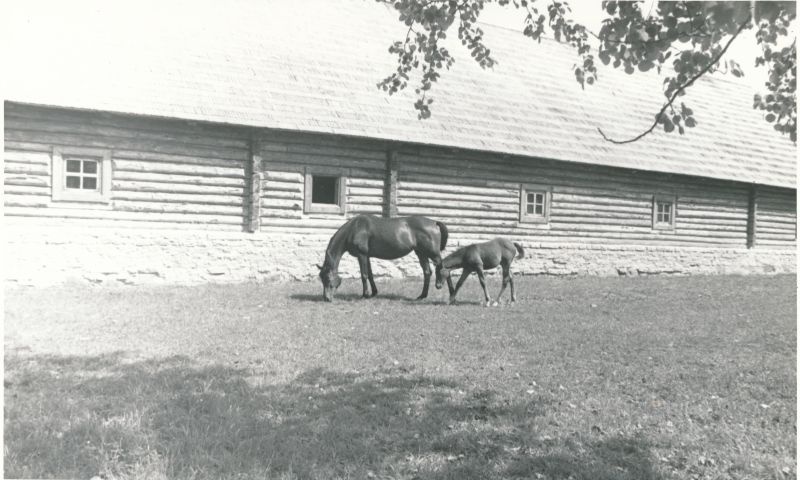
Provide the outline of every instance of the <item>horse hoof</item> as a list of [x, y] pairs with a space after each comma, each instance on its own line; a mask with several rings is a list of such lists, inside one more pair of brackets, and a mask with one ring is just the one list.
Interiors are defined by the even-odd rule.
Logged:
[[495, 301], [491, 303], [491, 306], [495, 307], [499, 306], [499, 305], [498, 301]]

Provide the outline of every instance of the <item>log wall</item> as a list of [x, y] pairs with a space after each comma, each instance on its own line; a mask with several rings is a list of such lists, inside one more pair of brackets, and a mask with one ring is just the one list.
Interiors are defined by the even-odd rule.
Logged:
[[[4, 186], [6, 215], [41, 218], [43, 222], [74, 219], [97, 223], [111, 222], [118, 227], [144, 227], [177, 228], [195, 227], [240, 230], [243, 223], [244, 167], [249, 151], [248, 137], [234, 128], [193, 125], [188, 123], [94, 114], [86, 112], [43, 109], [6, 104], [5, 119]], [[78, 202], [51, 202], [52, 147], [89, 147], [112, 150], [112, 189], [110, 202], [107, 206]]]
[[[558, 274], [628, 274], [792, 271], [796, 236], [796, 191], [723, 181], [551, 161], [348, 138], [19, 105], [5, 103], [4, 201], [10, 249], [20, 277], [34, 273], [43, 279], [56, 269], [74, 275], [94, 269], [88, 281], [104, 281], [112, 271], [123, 284], [135, 276], [185, 283], [223, 278], [230, 282], [252, 279], [313, 278], [316, 263], [333, 231], [356, 214], [424, 215], [446, 222], [452, 235], [448, 248], [501, 235], [512, 237], [536, 252], [519, 264], [519, 272]], [[112, 158], [112, 187], [109, 203], [53, 202], [52, 197], [52, 148], [107, 148]], [[345, 175], [345, 213], [304, 213], [305, 171]], [[546, 225], [519, 222], [520, 185], [544, 185], [552, 190], [550, 220]], [[654, 194], [677, 198], [677, 214], [673, 231], [652, 229], [652, 204]], [[420, 275], [415, 257], [375, 267], [386, 276]], [[748, 213], [752, 197], [754, 206], [755, 248], [747, 253]], [[347, 259], [342, 266], [344, 275], [356, 274], [356, 262]], [[269, 258], [267, 250], [281, 253]]]
[[[299, 134], [282, 134], [276, 133], [261, 138], [261, 148], [263, 180], [261, 187], [261, 230], [267, 232], [288, 232], [305, 233], [322, 231], [331, 234], [349, 218], [359, 214], [372, 214], [381, 216], [383, 208], [384, 182], [386, 159], [386, 149], [381, 143], [365, 141], [357, 142]], [[329, 171], [346, 177], [346, 214], [318, 213], [304, 213], [305, 177], [307, 168], [311, 172]]]
[[756, 246], [783, 247], [794, 248], [796, 244], [797, 222], [797, 215], [796, 192], [792, 190], [763, 187], [759, 187], [756, 196]]
[[[398, 210], [401, 215], [419, 214], [442, 218], [455, 233], [468, 237], [503, 235], [545, 242], [579, 242], [672, 245], [742, 246], [746, 245], [748, 197], [747, 187], [727, 182], [591, 166], [576, 165], [545, 160], [447, 154], [430, 150], [401, 153], [399, 165]], [[520, 188], [525, 183], [549, 186], [553, 189], [549, 224], [519, 223]], [[677, 214], [673, 231], [657, 231], [652, 228], [652, 205], [654, 194], [677, 197]]]

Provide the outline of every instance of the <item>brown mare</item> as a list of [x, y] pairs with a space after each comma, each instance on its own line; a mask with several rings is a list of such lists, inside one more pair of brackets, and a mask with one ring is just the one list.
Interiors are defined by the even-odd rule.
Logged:
[[[324, 264], [318, 267], [320, 271], [319, 276], [323, 285], [323, 300], [332, 301], [334, 293], [341, 283], [338, 267], [342, 255], [346, 252], [357, 258], [359, 262], [364, 298], [370, 297], [367, 285], [368, 281], [372, 291], [371, 297], [378, 293], [373, 277], [370, 258], [395, 259], [402, 257], [413, 251], [418, 256], [424, 277], [424, 284], [422, 292], [418, 299], [427, 298], [431, 274], [429, 259], [436, 265], [437, 288], [441, 288], [439, 273], [439, 267], [442, 261], [441, 252], [446, 246], [448, 231], [443, 223], [423, 217], [416, 216], [396, 218], [383, 218], [370, 215], [359, 215], [346, 222], [331, 238], [326, 250]], [[448, 285], [452, 288], [451, 282], [448, 278]]]
[[[450, 304], [454, 304], [457, 292], [471, 273], [476, 272], [484, 293], [486, 306], [496, 306], [508, 283], [511, 287], [511, 299], [513, 303], [516, 299], [510, 268], [512, 262], [518, 253], [520, 258], [524, 257], [524, 250], [520, 244], [499, 237], [487, 242], [469, 245], [461, 248], [446, 257], [442, 262], [441, 272], [437, 271], [436, 287], [441, 288], [443, 278], [447, 280], [450, 291]], [[492, 269], [500, 265], [503, 269], [503, 280], [501, 289], [494, 304], [488, 294], [485, 283], [484, 270]], [[450, 278], [450, 270], [463, 268], [462, 274], [454, 289]]]

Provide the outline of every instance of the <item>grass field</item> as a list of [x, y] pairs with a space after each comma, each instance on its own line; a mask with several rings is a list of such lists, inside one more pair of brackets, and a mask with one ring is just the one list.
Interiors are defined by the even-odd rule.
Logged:
[[[460, 305], [448, 307], [442, 290], [424, 302], [414, 302], [421, 281], [391, 281], [379, 284], [380, 298], [360, 300], [360, 281], [345, 281], [336, 304], [320, 303], [321, 286], [314, 284], [257, 285], [100, 289], [74, 286], [51, 289], [5, 289], [5, 475], [11, 477], [139, 478], [412, 479], [796, 479], [796, 276], [759, 277], [517, 278], [519, 303], [492, 308], [480, 307], [478, 282], [472, 278], [459, 295]], [[493, 294], [499, 289], [498, 277], [488, 280]]]

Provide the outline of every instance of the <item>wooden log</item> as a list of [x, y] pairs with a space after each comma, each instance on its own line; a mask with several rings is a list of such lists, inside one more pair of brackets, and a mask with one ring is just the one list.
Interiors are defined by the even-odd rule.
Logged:
[[50, 187], [51, 185], [50, 176], [40, 176], [26, 175], [12, 174], [14, 175], [4, 174], [4, 185], [35, 186], [39, 186]]
[[347, 206], [354, 205], [373, 205], [378, 207], [383, 211], [383, 196], [355, 196], [347, 195]]
[[47, 207], [51, 202], [51, 198], [48, 194], [47, 196], [26, 194], [19, 194], [6, 192], [3, 197], [4, 206], [9, 207], [24, 207], [28, 208], [33, 207]]
[[758, 193], [756, 188], [754, 185], [750, 188], [748, 200], [746, 230], [746, 244], [747, 248], [752, 248], [756, 246], [757, 236], [757, 225]]
[[247, 136], [240, 127], [217, 124], [209, 124], [171, 119], [165, 119], [113, 113], [102, 113], [91, 111], [83, 111], [24, 105], [16, 105], [8, 102], [5, 109], [7, 124], [16, 125], [21, 121], [30, 120], [69, 125], [85, 125], [90, 129], [94, 127], [114, 127], [127, 131], [132, 129], [138, 131], [190, 135], [196, 136], [199, 142], [205, 139], [217, 142], [229, 140], [241, 144], [247, 141]]
[[261, 206], [265, 208], [283, 208], [287, 209], [294, 210], [301, 212], [303, 211], [303, 205], [302, 200], [298, 201], [298, 200], [275, 198], [267, 197], [261, 197]]
[[117, 200], [113, 200], [112, 204], [115, 210], [119, 211], [138, 212], [167, 213], [178, 213], [190, 215], [208, 215], [231, 216], [239, 217], [238, 223], [242, 224], [241, 213], [242, 215], [241, 205], [233, 206], [206, 204], [184, 203], [154, 203], [137, 201]]
[[[459, 194], [428, 191], [427, 192], [419, 191], [412, 191], [404, 190], [398, 199], [398, 204], [420, 201], [435, 202], [439, 203], [453, 201], [461, 201], [484, 202], [488, 200], [486, 195]], [[519, 194], [512, 196], [504, 196], [500, 197], [496, 196], [489, 197], [492, 203], [511, 205], [519, 205]]]
[[262, 188], [264, 181], [264, 177], [261, 169], [263, 161], [262, 156], [262, 149], [259, 139], [254, 133], [250, 139], [249, 145], [250, 149], [249, 154], [249, 160], [245, 165], [245, 176], [250, 180], [245, 189], [245, 230], [251, 233], [257, 232], [260, 227]]
[[[47, 226], [51, 228], [67, 228], [74, 229], [79, 228], [96, 230], [107, 229], [135, 229], [140, 232], [144, 230], [195, 231], [201, 234], [210, 231], [228, 231], [237, 232], [241, 230], [241, 225], [220, 223], [209, 223], [175, 222], [168, 220], [148, 220], [147, 215], [135, 220], [114, 218], [100, 218], [60, 217], [37, 215], [39, 216], [20, 215], [14, 214], [5, 218], [6, 226], [26, 226], [39, 227], [42, 223], [42, 219], [46, 219]], [[51, 209], [46, 213], [53, 213], [55, 209]], [[26, 209], [28, 213], [32, 209]]]
[[219, 186], [222, 187], [235, 187], [244, 189], [244, 178], [238, 178], [215, 176], [202, 176], [178, 174], [155, 173], [138, 171], [114, 171], [114, 179], [118, 180], [141, 181], [171, 184], [202, 185], [209, 187]]
[[383, 212], [383, 206], [379, 204], [368, 205], [366, 204], [352, 204], [348, 206], [347, 213], [348, 217], [352, 217], [360, 214], [364, 214], [381, 215]]
[[179, 184], [173, 183], [140, 181], [120, 180], [114, 179], [112, 182], [112, 190], [115, 192], [145, 192], [178, 193], [204, 195], [218, 195], [239, 196], [243, 196], [243, 188], [235, 187], [216, 186], [212, 189], [207, 188], [207, 186], [181, 183]]
[[383, 187], [383, 180], [381, 179], [366, 178], [356, 177], [351, 177], [347, 179], [347, 183], [348, 187], [360, 187], [378, 189], [376, 190], [382, 191]]
[[291, 172], [285, 171], [267, 170], [263, 172], [264, 174], [264, 179], [267, 181], [273, 181], [291, 183], [304, 183], [304, 176], [302, 172]]
[[397, 217], [399, 212], [398, 208], [399, 186], [398, 153], [396, 149], [391, 148], [386, 151], [385, 162], [385, 169], [383, 183], [383, 193], [382, 191], [383, 202], [382, 215], [387, 218]]
[[5, 195], [21, 194], [22, 195], [33, 195], [46, 196], [50, 197], [52, 191], [49, 186], [39, 184], [35, 185], [24, 185], [6, 184], [3, 190]]
[[302, 204], [303, 200], [303, 195], [299, 192], [287, 191], [275, 190], [271, 190], [266, 192], [262, 190], [261, 195], [261, 199], [276, 199], [291, 200]]
[[282, 182], [271, 180], [266, 180], [262, 185], [262, 195], [266, 195], [270, 192], [276, 192], [280, 191], [289, 192], [294, 192], [302, 194], [304, 187], [303, 183], [286, 182]]
[[280, 208], [269, 208], [262, 205], [262, 207], [260, 210], [260, 223], [263, 223], [263, 219], [270, 218], [275, 218], [292, 219], [301, 220], [302, 216], [302, 211]]
[[43, 165], [39, 163], [33, 164], [25, 163], [21, 163], [13, 161], [4, 161], [4, 174], [9, 175], [25, 175], [46, 176], [50, 176], [50, 170], [49, 165]]
[[[519, 184], [511, 187], [483, 187], [457, 184], [439, 183], [435, 184], [409, 180], [404, 176], [398, 180], [398, 187], [401, 197], [406, 196], [406, 192], [442, 192], [458, 194], [471, 194], [484, 196], [501, 197], [509, 197], [518, 198], [519, 192]], [[443, 183], [447, 179], [442, 179]]]
[[4, 215], [42, 218], [53, 217], [91, 219], [147, 221], [152, 222], [185, 223], [191, 223], [204, 225], [209, 224], [219, 224], [238, 225], [241, 229], [242, 223], [241, 216], [194, 214], [189, 215], [181, 213], [174, 213], [164, 212], [86, 209], [74, 208], [75, 209], [61, 208], [34, 209], [26, 207], [9, 207], [4, 210]]
[[239, 151], [234, 149], [214, 148], [179, 143], [173, 144], [140, 140], [127, 138], [119, 138], [101, 137], [83, 134], [59, 133], [37, 131], [33, 132], [6, 128], [4, 137], [10, 141], [26, 142], [34, 138], [37, 143], [43, 143], [55, 146], [69, 147], [71, 146], [90, 147], [115, 150], [115, 154], [121, 154], [127, 157], [139, 155], [151, 155], [156, 153], [167, 156], [194, 157], [203, 157], [215, 159], [226, 159], [236, 161], [246, 161], [246, 151]]
[[382, 199], [383, 197], [383, 192], [381, 188], [359, 187], [347, 186], [347, 195], [350, 196], [378, 197]]
[[242, 206], [244, 197], [241, 191], [238, 195], [224, 195], [211, 192], [205, 192], [201, 194], [194, 194], [171, 192], [152, 192], [130, 191], [112, 191], [112, 198], [115, 200], [126, 200], [144, 202], [173, 203], [195, 204], [202, 205], [207, 204], [214, 205]]
[[5, 150], [3, 155], [4, 163], [9, 162], [32, 165], [39, 165], [49, 167], [51, 160], [51, 155], [46, 152], [27, 151], [19, 150]]
[[205, 176], [235, 178], [244, 178], [244, 169], [240, 166], [231, 168], [181, 164], [177, 163], [147, 162], [143, 162], [127, 160], [120, 158], [115, 155], [113, 162], [115, 172], [117, 171], [140, 172]]
[[203, 134], [196, 129], [190, 130], [182, 129], [176, 126], [176, 122], [161, 123], [163, 128], [157, 129], [145, 129], [146, 125], [129, 121], [94, 121], [89, 117], [80, 118], [74, 115], [60, 115], [56, 112], [50, 112], [51, 117], [33, 118], [22, 117], [11, 115], [8, 124], [10, 129], [37, 132], [75, 134], [116, 139], [138, 140], [147, 143], [168, 143], [201, 146], [215, 148], [236, 149], [246, 153], [248, 146], [246, 139], [242, 137], [241, 133], [212, 136], [208, 135], [208, 129]]

